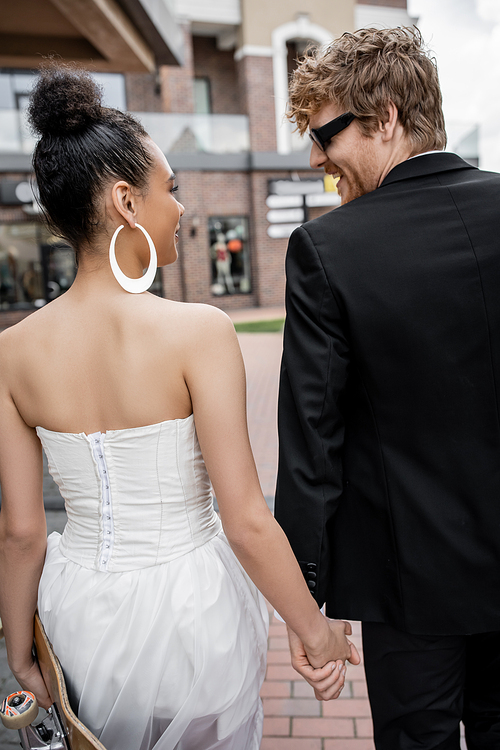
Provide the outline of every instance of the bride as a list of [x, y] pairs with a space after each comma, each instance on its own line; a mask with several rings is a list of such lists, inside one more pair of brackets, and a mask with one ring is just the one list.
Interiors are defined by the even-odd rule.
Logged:
[[[245, 374], [235, 333], [228, 316], [212, 306], [172, 302], [146, 292], [157, 268], [176, 261], [179, 224], [185, 208], [176, 200], [174, 177], [162, 152], [130, 115], [101, 106], [99, 89], [86, 73], [61, 65], [44, 70], [34, 90], [29, 111], [32, 125], [40, 135], [33, 162], [42, 206], [50, 225], [75, 248], [79, 272], [69, 291], [0, 336], [0, 470], [2, 490], [0, 521], [0, 607], [10, 668], [22, 687], [34, 692], [43, 707], [51, 703], [32, 655], [33, 618], [36, 607], [63, 667], [75, 711], [108, 750], [257, 750], [263, 730], [259, 693], [265, 670], [267, 615], [262, 593], [282, 616], [311, 665], [311, 680], [320, 699], [337, 697], [344, 683], [344, 660], [360, 660], [347, 638], [347, 623], [325, 619], [315, 604], [285, 537], [269, 511], [261, 493], [247, 434], [245, 407]], [[42, 492], [42, 446], [65, 501], [68, 520], [63, 536], [53, 533], [47, 541]], [[213, 509], [210, 482], [218, 499], [220, 519]]]

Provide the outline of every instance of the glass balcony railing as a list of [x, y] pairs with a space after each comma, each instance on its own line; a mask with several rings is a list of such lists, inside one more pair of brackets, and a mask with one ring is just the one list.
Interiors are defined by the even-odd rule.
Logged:
[[24, 112], [21, 110], [0, 109], [0, 153], [16, 153], [31, 154], [33, 150], [36, 140], [30, 133], [26, 120]]
[[[248, 117], [244, 115], [192, 114], [135, 112], [131, 113], [139, 119], [151, 137], [166, 154], [194, 154], [198, 153], [233, 154], [249, 152], [250, 147]], [[24, 113], [18, 110], [0, 109], [0, 153], [18, 153], [31, 154], [36, 141], [29, 132]]]
[[202, 152], [216, 154], [231, 154], [248, 152], [250, 147], [248, 117], [244, 115], [199, 114], [151, 113], [134, 113], [142, 123], [148, 133], [164, 153], [193, 154]]
[[285, 123], [290, 127], [291, 133], [290, 140], [290, 144], [292, 152], [302, 152], [305, 150], [309, 151], [311, 143], [307, 136], [302, 136], [295, 130], [295, 126], [289, 123]]

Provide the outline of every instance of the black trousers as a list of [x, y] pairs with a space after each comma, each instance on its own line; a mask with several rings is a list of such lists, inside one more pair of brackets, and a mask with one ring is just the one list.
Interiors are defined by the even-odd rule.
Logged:
[[363, 623], [363, 645], [366, 676], [374, 726], [375, 747], [379, 750], [460, 750], [459, 721], [464, 723], [468, 750], [500, 750], [500, 632], [461, 636], [419, 636], [399, 631], [385, 623]]

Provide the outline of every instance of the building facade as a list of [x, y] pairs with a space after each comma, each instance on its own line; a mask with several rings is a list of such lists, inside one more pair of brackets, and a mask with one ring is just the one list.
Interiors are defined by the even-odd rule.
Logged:
[[[413, 24], [406, 10], [406, 0], [372, 0], [356, 5], [353, 0], [286, 0], [270, 3], [266, 0], [108, 0], [18, 0], [26, 19], [29, 3], [45, 8], [46, 18], [34, 28], [21, 24], [14, 8], [8, 17], [5, 54], [0, 61], [0, 328], [9, 325], [67, 289], [76, 273], [71, 249], [45, 229], [34, 199], [30, 163], [33, 141], [26, 127], [23, 113], [39, 56], [52, 49], [65, 59], [74, 59], [90, 68], [104, 88], [106, 103], [135, 113], [168, 158], [179, 182], [179, 198], [186, 208], [182, 221], [178, 263], [159, 271], [154, 291], [180, 301], [211, 303], [226, 309], [284, 304], [284, 259], [289, 235], [300, 223], [335, 208], [339, 201], [333, 182], [309, 168], [309, 148], [284, 118], [288, 93], [288, 80], [296, 60], [309, 44], [323, 44], [347, 30], [374, 24], [392, 26]], [[106, 25], [96, 34], [96, 20], [106, 5]]]

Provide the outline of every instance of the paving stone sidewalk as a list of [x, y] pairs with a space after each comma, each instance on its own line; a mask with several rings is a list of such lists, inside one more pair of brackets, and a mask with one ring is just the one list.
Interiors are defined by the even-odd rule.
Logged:
[[[274, 618], [270, 611], [270, 626], [267, 673], [261, 694], [263, 699], [265, 718], [261, 750], [374, 750], [371, 720], [363, 666], [348, 667], [346, 686], [338, 701], [318, 702], [314, 697], [313, 689], [291, 668], [285, 625]], [[281, 334], [249, 334], [239, 334], [247, 375], [249, 432], [264, 495], [271, 499], [274, 493], [277, 465], [277, 429], [276, 420], [277, 398], [282, 342]], [[361, 632], [359, 623], [353, 623], [353, 642], [361, 650]]]

